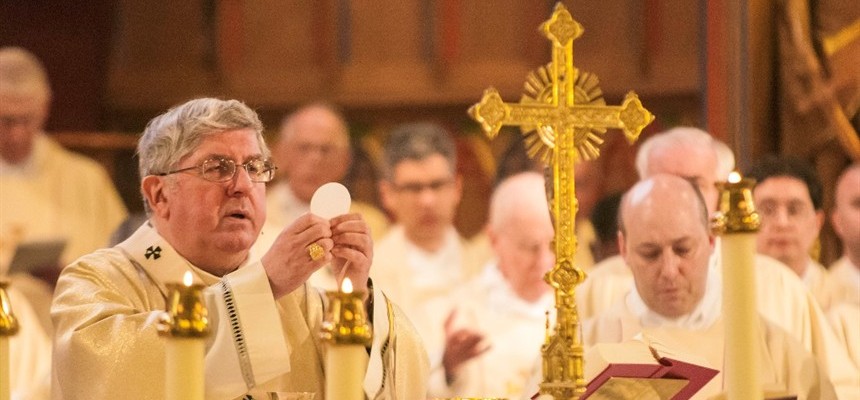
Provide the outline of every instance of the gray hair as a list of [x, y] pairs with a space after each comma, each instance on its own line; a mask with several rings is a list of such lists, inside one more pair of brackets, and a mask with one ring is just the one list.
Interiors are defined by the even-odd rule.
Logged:
[[718, 140], [703, 130], [693, 127], [677, 127], [655, 135], [643, 142], [637, 153], [635, 163], [639, 178], [643, 179], [647, 177], [649, 154], [656, 149], [666, 148], [681, 145], [686, 145], [709, 149], [714, 152], [717, 162], [717, 168], [715, 172], [717, 177], [726, 177], [735, 169], [735, 158], [731, 149], [724, 143]]
[[391, 132], [386, 142], [384, 152], [384, 164], [382, 170], [384, 179], [390, 180], [393, 176], [393, 171], [400, 162], [407, 160], [422, 160], [434, 154], [442, 155], [448, 162], [449, 168], [453, 175], [456, 171], [456, 146], [450, 134], [438, 124], [425, 122], [421, 123], [405, 124], [397, 127]]
[[0, 95], [46, 102], [51, 98], [51, 91], [46, 71], [43, 65], [35, 55], [21, 47], [2, 47], [0, 51]]
[[149, 175], [165, 172], [173, 168], [185, 157], [193, 152], [206, 137], [231, 130], [244, 129], [254, 129], [263, 156], [268, 158], [270, 153], [262, 134], [263, 127], [256, 112], [240, 101], [236, 100], [223, 100], [211, 98], [202, 98], [193, 100], [172, 108], [165, 113], [152, 119], [147, 125], [138, 143], [137, 152], [139, 159], [139, 171], [141, 179]]

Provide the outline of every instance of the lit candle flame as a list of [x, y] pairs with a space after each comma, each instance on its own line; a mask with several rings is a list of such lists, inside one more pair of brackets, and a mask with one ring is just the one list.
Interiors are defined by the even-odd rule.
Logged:
[[738, 172], [734, 171], [733, 171], [729, 174], [728, 178], [728, 182], [731, 183], [737, 183], [741, 181], [741, 176]]
[[186, 272], [183, 278], [183, 283], [186, 287], [190, 287], [192, 285], [193, 281], [193, 277], [191, 271], [186, 271]]
[[343, 281], [341, 287], [341, 291], [344, 293], [352, 293], [353, 291], [353, 286], [351, 281], [347, 276]]

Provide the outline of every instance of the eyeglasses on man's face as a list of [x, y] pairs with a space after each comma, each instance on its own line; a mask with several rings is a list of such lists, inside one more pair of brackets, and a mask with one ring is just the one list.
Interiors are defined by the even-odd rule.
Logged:
[[453, 178], [442, 178], [444, 179], [439, 179], [428, 182], [407, 182], [398, 184], [393, 182], [392, 186], [396, 191], [407, 195], [416, 196], [422, 193], [425, 189], [430, 191], [436, 193], [453, 186], [454, 180]]
[[237, 166], [244, 168], [247, 172], [252, 182], [264, 183], [269, 182], [273, 179], [276, 168], [270, 160], [256, 159], [250, 160], [242, 164], [238, 164], [233, 160], [221, 157], [215, 157], [205, 160], [199, 164], [194, 166], [156, 174], [158, 176], [164, 176], [187, 171], [197, 170], [199, 176], [206, 180], [214, 182], [226, 182], [232, 180], [238, 170]]

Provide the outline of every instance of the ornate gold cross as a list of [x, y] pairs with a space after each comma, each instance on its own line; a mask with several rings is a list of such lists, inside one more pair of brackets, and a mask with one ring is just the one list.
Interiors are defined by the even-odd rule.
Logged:
[[557, 3], [551, 18], [542, 24], [540, 30], [552, 43], [552, 62], [530, 73], [525, 85], [526, 93], [519, 103], [505, 103], [498, 92], [492, 88], [486, 90], [480, 102], [470, 108], [469, 113], [482, 127], [488, 137], [495, 138], [501, 127], [507, 125], [520, 126], [530, 156], [552, 166], [553, 191], [550, 206], [554, 223], [556, 264], [544, 279], [555, 289], [557, 317], [555, 331], [542, 347], [543, 367], [543, 381], [540, 392], [556, 399], [577, 398], [585, 391], [585, 387], [578, 315], [574, 295], [575, 286], [585, 278], [584, 272], [573, 263], [576, 250], [575, 217], [578, 207], [575, 196], [574, 165], [580, 158], [591, 159], [600, 156], [598, 147], [603, 141], [602, 136], [608, 128], [621, 129], [632, 144], [641, 132], [655, 117], [642, 106], [635, 92], [628, 93], [620, 106], [606, 106], [595, 75], [581, 72], [573, 66], [573, 41], [583, 33], [583, 27], [574, 20], [563, 4]]

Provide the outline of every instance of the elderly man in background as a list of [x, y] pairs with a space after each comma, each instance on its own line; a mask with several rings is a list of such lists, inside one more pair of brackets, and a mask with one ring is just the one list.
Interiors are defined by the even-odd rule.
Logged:
[[[758, 311], [764, 316], [784, 329], [813, 353], [831, 379], [841, 397], [843, 393], [860, 395], [860, 374], [850, 361], [813, 296], [798, 277], [787, 266], [772, 258], [757, 253], [755, 257], [756, 288]], [[734, 156], [728, 147], [700, 129], [688, 127], [679, 127], [653, 136], [644, 142], [637, 153], [636, 164], [641, 180], [657, 174], [671, 174], [692, 180], [703, 194], [710, 215], [716, 210], [719, 192], [713, 184], [727, 176], [734, 167]], [[596, 316], [609, 309], [617, 302], [623, 302], [626, 295], [633, 286], [633, 277], [629, 267], [621, 257], [613, 257], [603, 261], [593, 269], [590, 275], [577, 290], [577, 303], [583, 318]], [[711, 268], [721, 274], [722, 266], [720, 251], [716, 249], [710, 258]], [[719, 250], [720, 242], [718, 237], [715, 245]]]
[[104, 249], [82, 257], [62, 270], [51, 311], [56, 330], [54, 337], [53, 394], [55, 399], [164, 398], [165, 342], [157, 333], [157, 322], [165, 307], [166, 282], [180, 282], [189, 271], [196, 282], [207, 286], [204, 293], [212, 324], [205, 357], [206, 399], [267, 398], [269, 392], [313, 392], [323, 399], [326, 376], [319, 333], [327, 303], [307, 282], [312, 273], [329, 262], [370, 296], [364, 301], [374, 329], [368, 371], [364, 381], [365, 394], [371, 399], [418, 398], [424, 395], [427, 359], [418, 337], [398, 308], [367, 284], [374, 249], [367, 225], [358, 214], [347, 214], [327, 220], [307, 213], [282, 230], [265, 254], [256, 254], [252, 248], [266, 219], [265, 186], [275, 175], [257, 114], [237, 100], [196, 99], [176, 107], [149, 122], [139, 142], [141, 188], [149, 218], [130, 238], [111, 249]]
[[0, 51], [0, 189], [0, 275], [7, 274], [16, 249], [27, 242], [46, 241], [64, 241], [65, 247], [58, 260], [50, 265], [37, 266], [38, 270], [30, 271], [42, 280], [32, 278], [30, 274], [16, 274], [9, 279], [28, 298], [44, 330], [50, 334], [52, 330], [49, 314], [53, 285], [61, 267], [77, 257], [107, 245], [112, 232], [126, 217], [127, 211], [108, 174], [97, 162], [63, 148], [44, 131], [52, 98], [52, 94], [47, 74], [41, 62], [29, 51], [16, 47], [2, 47]]
[[[267, 232], [275, 233], [309, 211], [311, 198], [319, 187], [328, 182], [340, 182], [346, 175], [352, 163], [351, 147], [347, 124], [337, 109], [327, 103], [311, 103], [300, 108], [282, 120], [279, 139], [273, 149], [274, 162], [283, 177], [267, 189], [267, 205], [268, 215], [261, 243], [269, 244], [276, 238]], [[373, 238], [378, 239], [387, 229], [388, 224], [387, 217], [377, 208], [367, 203], [352, 201], [350, 212], [361, 214], [369, 226]], [[331, 291], [336, 288], [336, 280], [330, 267], [322, 268], [312, 275], [311, 284]]]
[[67, 262], [106, 245], [114, 229], [125, 219], [127, 212], [106, 171], [94, 161], [64, 149], [44, 132], [51, 99], [51, 91], [45, 69], [34, 55], [21, 48], [7, 47], [0, 49], [0, 184], [3, 188], [0, 217], [0, 233], [4, 242], [61, 237], [68, 241], [62, 260]]
[[[435, 337], [443, 338], [441, 364], [433, 370], [430, 387], [430, 397], [465, 397], [520, 398], [545, 336], [545, 313], [554, 308], [552, 293], [543, 276], [553, 267], [555, 260], [553, 245], [554, 231], [548, 209], [543, 176], [536, 172], [523, 172], [509, 177], [501, 182], [491, 197], [487, 232], [494, 254], [494, 259], [487, 263], [480, 275], [464, 285], [455, 295], [441, 300], [447, 302], [447, 308], [454, 311], [439, 325]], [[436, 348], [431, 353], [440, 352]]]

